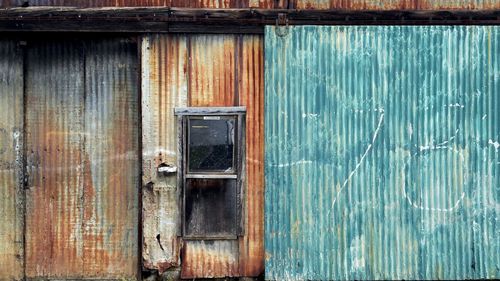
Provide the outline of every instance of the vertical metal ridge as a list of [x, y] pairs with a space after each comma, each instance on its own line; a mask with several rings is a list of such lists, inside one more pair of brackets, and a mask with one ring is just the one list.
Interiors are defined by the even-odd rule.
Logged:
[[23, 156], [24, 146], [23, 141], [24, 137], [23, 128], [23, 60], [22, 51], [15, 41], [7, 40], [0, 40], [0, 127], [0, 225], [0, 254], [0, 279], [22, 280], [24, 269], [24, 252], [23, 201]]
[[239, 105], [243, 105], [247, 107], [246, 124], [246, 173], [247, 189], [245, 197], [246, 202], [245, 217], [245, 234], [240, 243], [239, 254], [240, 252], [240, 276], [257, 276], [263, 272], [264, 249], [263, 242], [264, 223], [263, 204], [264, 176], [263, 169], [264, 158], [263, 113], [263, 96], [264, 92], [263, 69], [263, 41], [262, 36], [246, 35], [241, 37], [241, 52], [238, 54], [240, 62], [236, 69], [239, 79], [237, 79], [239, 94]]
[[234, 105], [234, 99], [233, 95], [235, 92], [234, 69], [235, 59], [234, 48], [237, 36], [233, 35], [196, 35], [190, 37], [191, 43], [190, 58], [191, 70], [189, 84], [190, 94], [190, 106], [230, 106]]
[[274, 27], [268, 27], [265, 34], [266, 68], [265, 122], [266, 160], [266, 214], [265, 219], [266, 279], [451, 279], [498, 278], [498, 252], [495, 187], [499, 181], [498, 166], [499, 141], [498, 120], [499, 62], [498, 53], [499, 30], [495, 27], [392, 26], [388, 27], [321, 27], [304, 26], [290, 28], [290, 34], [283, 37], [276, 35]]
[[[81, 127], [78, 121], [81, 115], [79, 95], [83, 84], [81, 63], [73, 43], [49, 44], [40, 43], [29, 49], [26, 85], [28, 108], [26, 130], [28, 134], [28, 163], [30, 174], [33, 178], [33, 183], [27, 193], [27, 230], [26, 245], [27, 249], [26, 268], [26, 276], [48, 276], [49, 272], [57, 276], [65, 275], [69, 272], [81, 272], [81, 264], [74, 252], [81, 247], [79, 239], [70, 239], [79, 237], [78, 227], [72, 227], [80, 224], [78, 217], [71, 215], [82, 207], [70, 198], [79, 196], [82, 186], [79, 164], [81, 157], [80, 135]], [[62, 77], [68, 73], [73, 73], [72, 79], [59, 80], [55, 77]], [[52, 242], [47, 247], [43, 247], [47, 238]], [[69, 112], [73, 112], [72, 119], [68, 118]], [[77, 132], [72, 135], [65, 134], [65, 132]], [[50, 64], [47, 60], [53, 60]]]

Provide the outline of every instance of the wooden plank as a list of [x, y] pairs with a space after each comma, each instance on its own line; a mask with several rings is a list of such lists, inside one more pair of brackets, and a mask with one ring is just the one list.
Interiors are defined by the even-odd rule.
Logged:
[[500, 24], [500, 10], [341, 10], [337, 9], [317, 10], [282, 9], [218, 9], [153, 7], [145, 8], [92, 8], [31, 7], [27, 8], [14, 8], [0, 10], [0, 31], [69, 31], [92, 32], [169, 32], [244, 33], [261, 33], [263, 25], [275, 25], [278, 18], [285, 15], [289, 25], [413, 25], [417, 24], [428, 25], [495, 25]]

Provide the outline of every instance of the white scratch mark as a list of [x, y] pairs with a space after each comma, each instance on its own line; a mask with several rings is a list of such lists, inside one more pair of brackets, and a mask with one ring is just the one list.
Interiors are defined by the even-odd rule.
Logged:
[[289, 163], [279, 164], [272, 165], [272, 166], [280, 168], [293, 166], [307, 164], [311, 164], [314, 162], [310, 160], [308, 160], [303, 159], [298, 161]]
[[[443, 208], [425, 207], [417, 204], [413, 202], [406, 192], [406, 185], [407, 184], [403, 183], [403, 196], [413, 208], [419, 209], [427, 211], [449, 212], [453, 211], [457, 208], [464, 198], [466, 192], [462, 192], [461, 196], [460, 197], [451, 208]], [[465, 163], [465, 159], [462, 153], [461, 152], [451, 148], [447, 147], [440, 147], [436, 146], [432, 149], [439, 149], [446, 148], [453, 151], [456, 151], [459, 155], [463, 163]], [[467, 172], [467, 170], [465, 170], [463, 182], [466, 182], [468, 177]], [[417, 154], [412, 155], [417, 157]], [[457, 131], [455, 132], [458, 132], [458, 128]]]
[[482, 120], [486, 119], [487, 115], [486, 113], [482, 118]]
[[309, 118], [314, 119], [318, 117], [318, 114], [309, 113], [306, 113], [302, 114], [302, 116], [305, 120], [305, 118]]
[[332, 210], [334, 207], [336, 202], [339, 195], [359, 168], [370, 151], [375, 141], [382, 126], [384, 117], [384, 110], [380, 109], [382, 113], [381, 113], [377, 127], [372, 138], [372, 142], [370, 143], [362, 156], [360, 160], [356, 165], [354, 169], [352, 170], [347, 178], [343, 183], [341, 187], [335, 196], [332, 205]]
[[455, 134], [447, 140], [435, 145], [433, 144], [424, 146], [420, 146], [419, 148], [421, 152], [427, 150], [442, 149], [446, 149], [448, 148], [447, 144], [452, 141], [457, 137], [459, 130], [460, 129], [456, 129]]
[[464, 108], [464, 105], [457, 103], [453, 104], [449, 104], [448, 107], [455, 107]]
[[408, 126], [408, 132], [411, 140], [413, 134], [413, 130], [412, 123], [409, 123]]
[[451, 208], [442, 208], [426, 207], [419, 205], [418, 205], [412, 201], [408, 195], [407, 196], [405, 185], [403, 185], [403, 195], [408, 202], [413, 208], [420, 209], [426, 211], [449, 212], [453, 211], [457, 208], [464, 198], [466, 192], [462, 192], [461, 196], [460, 197]]
[[488, 144], [493, 145], [496, 151], [497, 150], [500, 148], [500, 143], [496, 141], [494, 141], [491, 139], [489, 139], [488, 142]]

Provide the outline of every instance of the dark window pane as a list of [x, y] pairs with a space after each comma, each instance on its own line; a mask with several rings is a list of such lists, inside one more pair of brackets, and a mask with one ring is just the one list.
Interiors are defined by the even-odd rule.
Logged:
[[[212, 118], [212, 120], [200, 119], [190, 118], [189, 123], [189, 130], [188, 167], [190, 172], [214, 171], [225, 172], [233, 172], [234, 141], [235, 117], [228, 117], [210, 116], [205, 118]], [[213, 119], [219, 118], [217, 121]]]
[[237, 227], [236, 223], [237, 219], [236, 196], [236, 180], [210, 179], [186, 179], [185, 200], [185, 235], [193, 237], [207, 237], [236, 236]]

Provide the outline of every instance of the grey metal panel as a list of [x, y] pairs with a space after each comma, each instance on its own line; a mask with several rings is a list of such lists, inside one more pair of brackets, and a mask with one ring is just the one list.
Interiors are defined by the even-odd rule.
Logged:
[[134, 43], [119, 38], [102, 40], [58, 40], [50, 39], [43, 42], [29, 42], [27, 57], [26, 98], [27, 113], [26, 118], [29, 188], [27, 192], [26, 267], [26, 277], [77, 278], [135, 278], [138, 268], [138, 254], [139, 136], [137, 50]]
[[24, 240], [23, 215], [24, 210], [23, 203], [23, 114], [23, 61], [22, 50], [15, 41], [5, 40], [0, 40], [0, 280], [21, 280], [23, 276], [23, 262], [24, 258], [23, 247]]
[[500, 28], [493, 26], [370, 26], [320, 27], [290, 27], [288, 35], [283, 36], [272, 27], [266, 28], [266, 214], [266, 279], [471, 279], [500, 277], [499, 203], [500, 165]]

